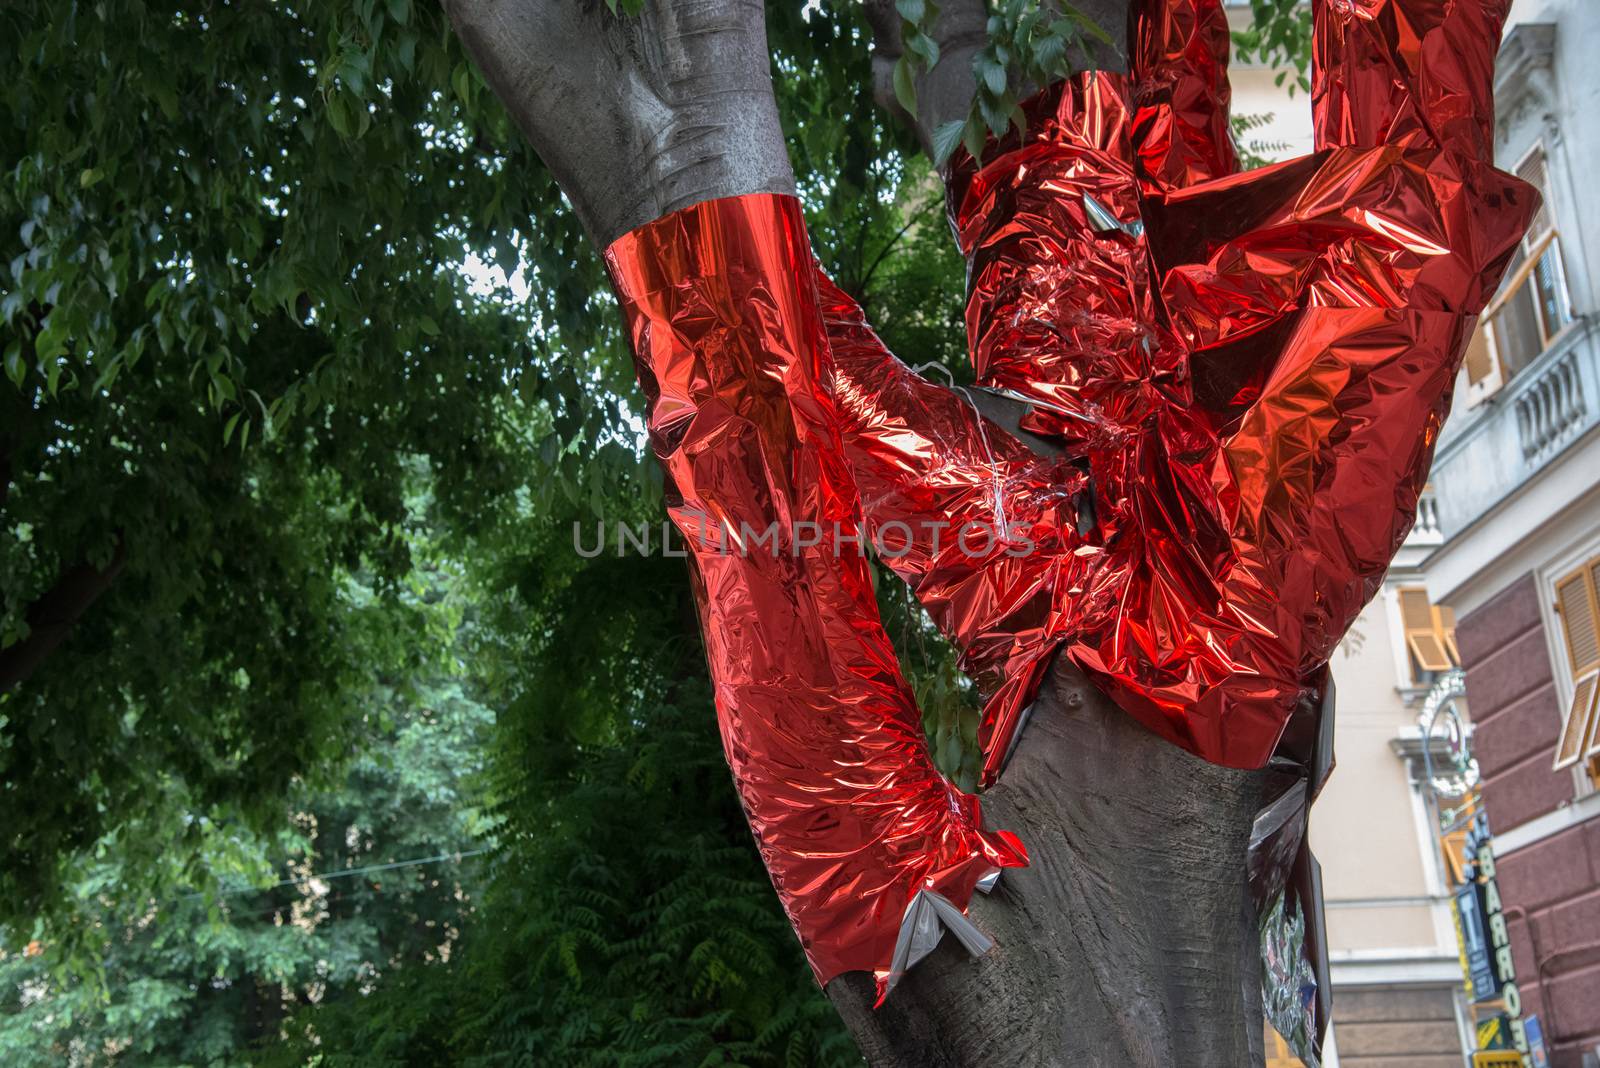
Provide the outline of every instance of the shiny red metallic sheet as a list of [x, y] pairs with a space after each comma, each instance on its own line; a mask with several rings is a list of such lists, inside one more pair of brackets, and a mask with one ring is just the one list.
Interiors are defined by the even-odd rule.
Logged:
[[650, 443], [666, 471], [668, 508], [689, 552], [723, 742], [744, 809], [773, 882], [820, 983], [851, 970], [875, 971], [886, 982], [903, 920], [919, 892], [936, 893], [963, 910], [978, 881], [999, 868], [1026, 863], [1014, 835], [981, 831], [978, 800], [957, 790], [931, 764], [917, 707], [878, 616], [860, 536], [861, 504], [844, 456], [829, 388], [831, 360], [810, 272], [813, 259], [797, 200], [779, 195], [757, 195], [706, 202], [675, 213], [621, 237], [605, 254], [624, 311], [648, 408]]
[[1226, 74], [1232, 40], [1222, 0], [1161, 0], [1133, 4], [1129, 33], [1131, 133], [1140, 188], [1145, 193], [1177, 189], [1234, 173], [1239, 165], [1229, 125], [1230, 88]]
[[[1472, 319], [1490, 297], [1535, 205], [1532, 190], [1488, 163], [1492, 70], [1506, 0], [1331, 0], [1315, 5], [1317, 154], [1252, 173], [1228, 175], [1232, 150], [1204, 143], [1227, 128], [1218, 50], [1195, 38], [1218, 34], [1215, 3], [1151, 0], [1136, 14], [1133, 74], [1086, 73], [1027, 102], [1027, 132], [992, 145], [981, 166], [960, 156], [948, 181], [953, 223], [969, 263], [968, 333], [979, 383], [1026, 398], [1035, 406], [1023, 425], [1054, 438], [1089, 467], [1097, 525], [1089, 540], [1102, 549], [1089, 576], [1056, 592], [1052, 629], [1070, 658], [1143, 724], [1210, 761], [1247, 768], [1266, 762], [1304, 685], [1375, 590], [1411, 522]], [[988, 780], [998, 774], [1020, 711], [1011, 693], [988, 706], [982, 733]], [[975, 616], [950, 631], [963, 648], [992, 624]]]
[[1086, 472], [1069, 457], [1038, 457], [1010, 434], [980, 416], [971, 392], [951, 389], [919, 377], [892, 355], [869, 329], [856, 303], [819, 273], [817, 281], [835, 367], [835, 396], [846, 457], [860, 489], [870, 537], [884, 562], [906, 581], [938, 627], [958, 648], [959, 664], [985, 697], [985, 736], [1010, 739], [1064, 633], [1057, 606], [1063, 599], [1079, 595], [1094, 572], [1099, 549], [1079, 535], [1088, 489]]
[[[1249, 768], [1268, 762], [1296, 705], [1305, 707], [1325, 659], [1373, 591], [1410, 524], [1467, 335], [1535, 207], [1530, 189], [1489, 165], [1492, 65], [1507, 0], [1320, 0], [1316, 4], [1315, 155], [1241, 175], [1227, 137], [1226, 28], [1218, 0], [1145, 0], [1134, 13], [1131, 75], [1083, 74], [1027, 102], [1027, 129], [953, 165], [947, 184], [954, 227], [969, 264], [968, 337], [980, 384], [1026, 400], [1025, 428], [1058, 442], [1062, 455], [1043, 459], [977, 415], [970, 398], [918, 379], [878, 343], [852, 301], [813, 271], [797, 208], [787, 199], [756, 195], [690, 207], [622, 238], [607, 254], [630, 324], [655, 445], [673, 484], [672, 510], [690, 545], [726, 749], [763, 855], [820, 980], [857, 968], [884, 973], [908, 900], [928, 888], [963, 906], [982, 873], [1023, 859], [1012, 838], [982, 832], [976, 809], [930, 767], [913, 706], [877, 620], [859, 553], [803, 548], [777, 559], [724, 551], [725, 530], [774, 521], [865, 524], [961, 653], [987, 698], [981, 736], [987, 781], [997, 776], [1048, 659], [1060, 649], [1151, 730], [1214, 762]], [[990, 530], [980, 550], [952, 535], [971, 526]]]

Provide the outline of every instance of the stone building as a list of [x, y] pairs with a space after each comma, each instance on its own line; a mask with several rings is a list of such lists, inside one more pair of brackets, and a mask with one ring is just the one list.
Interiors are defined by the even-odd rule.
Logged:
[[[1497, 159], [1544, 190], [1546, 203], [1472, 343], [1417, 522], [1383, 587], [1336, 654], [1338, 768], [1312, 817], [1313, 842], [1323, 863], [1334, 996], [1334, 1050], [1328, 1062], [1348, 1068], [1459, 1068], [1477, 1045], [1450, 904], [1451, 848], [1442, 848], [1423, 766], [1418, 717], [1426, 692], [1445, 673], [1464, 667], [1477, 756], [1524, 1016], [1537, 1016], [1555, 1068], [1589, 1068], [1583, 1057], [1600, 1045], [1600, 671], [1600, 275], [1600, 128], [1600, 74], [1588, 67], [1600, 53], [1600, 0], [1515, 0], [1497, 70]], [[1309, 100], [1276, 84], [1276, 71], [1234, 64], [1235, 113], [1258, 117], [1246, 136], [1270, 159], [1310, 152]], [[1247, 0], [1228, 0], [1237, 26], [1249, 20]]]
[[1596, 706], [1600, 661], [1600, 314], [1599, 242], [1600, 108], [1600, 4], [1590, 0], [1517, 0], [1497, 68], [1497, 158], [1544, 191], [1545, 205], [1496, 299], [1485, 315], [1458, 387], [1457, 409], [1440, 438], [1432, 475], [1443, 542], [1421, 565], [1431, 600], [1453, 609], [1496, 861], [1524, 1014], [1538, 1017], [1554, 1068], [1600, 1063], [1600, 720]]

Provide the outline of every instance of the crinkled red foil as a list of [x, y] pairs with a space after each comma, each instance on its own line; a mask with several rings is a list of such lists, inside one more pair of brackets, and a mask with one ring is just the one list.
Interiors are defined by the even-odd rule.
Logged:
[[[1096, 520], [1090, 573], [1057, 590], [1049, 628], [1067, 654], [1123, 707], [1156, 732], [1215, 763], [1255, 768], [1267, 761], [1303, 688], [1372, 594], [1410, 525], [1473, 318], [1490, 298], [1536, 204], [1530, 187], [1490, 165], [1493, 60], [1506, 0], [1340, 0], [1316, 4], [1315, 155], [1245, 174], [1231, 174], [1232, 148], [1211, 142], [1226, 131], [1221, 12], [1215, 1], [1147, 2], [1135, 18], [1132, 74], [1085, 73], [1027, 102], [1027, 132], [992, 146], [981, 166], [961, 156], [948, 181], [953, 223], [969, 265], [968, 330], [979, 383], [1026, 398], [1035, 406], [1022, 425], [1056, 439], [1088, 468]], [[1019, 711], [1011, 694], [989, 706], [982, 733], [988, 779], [999, 773]], [[963, 648], [993, 631], [993, 621], [972, 615], [950, 631]], [[924, 585], [918, 592], [938, 603], [944, 591]]]
[[797, 201], [787, 196], [754, 195], [706, 202], [672, 214], [619, 238], [606, 252], [648, 402], [649, 440], [667, 475], [667, 506], [688, 550], [724, 746], [745, 812], [771, 877], [820, 983], [851, 970], [886, 972], [906, 907], [920, 890], [934, 891], [964, 910], [977, 881], [997, 869], [1025, 864], [1025, 852], [1012, 834], [982, 831], [977, 799], [956, 789], [931, 763], [918, 710], [880, 621], [862, 545], [860, 499], [844, 457], [830, 388], [831, 360], [811, 274], [813, 258]]
[[[1297, 705], [1308, 708], [1327, 656], [1374, 590], [1409, 527], [1467, 337], [1536, 206], [1531, 188], [1491, 167], [1493, 61], [1508, 0], [1319, 0], [1315, 4], [1314, 155], [1241, 175], [1227, 133], [1226, 24], [1219, 0], [1144, 0], [1133, 14], [1130, 74], [1085, 73], [1028, 101], [1026, 133], [992, 144], [980, 164], [960, 154], [947, 179], [952, 221], [969, 266], [968, 335], [979, 384], [1026, 400], [1025, 429], [1055, 441], [1061, 455], [1041, 458], [977, 414], [971, 397], [919, 379], [882, 348], [852, 300], [814, 272], [795, 202], [763, 195], [699, 204], [627, 235], [607, 251], [650, 402], [650, 435], [673, 483], [672, 510], [690, 545], [726, 749], [762, 852], [820, 980], [853, 968], [883, 972], [906, 903], [921, 888], [938, 889], [962, 908], [980, 874], [1023, 859], [1014, 839], [981, 831], [976, 808], [930, 767], [915, 710], [877, 619], [859, 553], [723, 554], [718, 529], [799, 520], [866, 526], [948, 635], [987, 698], [980, 737], [987, 781], [997, 776], [1049, 658], [1060, 650], [1148, 728], [1215, 763], [1254, 768], [1269, 762]], [[1303, 808], [1327, 772], [1325, 746], [1277, 760]], [[974, 525], [1004, 536], [962, 543], [956, 533]]]

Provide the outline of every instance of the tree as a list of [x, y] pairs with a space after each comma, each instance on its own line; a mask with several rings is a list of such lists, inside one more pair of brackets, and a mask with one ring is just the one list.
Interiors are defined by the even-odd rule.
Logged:
[[[1373, 591], [1410, 522], [1472, 319], [1485, 305], [1532, 207], [1528, 188], [1488, 163], [1493, 92], [1485, 76], [1506, 9], [1492, 0], [1441, 11], [1320, 9], [1315, 155], [1238, 182], [1219, 71], [1228, 45], [1166, 39], [1168, 9], [1106, 5], [1138, 59], [1131, 88], [1101, 76], [1062, 87], [1072, 17], [1022, 3], [874, 6], [882, 79], [937, 160], [967, 148], [946, 171], [955, 225], [972, 273], [969, 338], [988, 383], [1035, 400], [1022, 420], [992, 399], [989, 424], [885, 354], [845, 293], [812, 278], [769, 72], [761, 4], [624, 4], [633, 20], [593, 7], [460, 0], [450, 7], [459, 33], [607, 256], [648, 396], [651, 442], [674, 484], [672, 514], [689, 542], [729, 763], [770, 871], [816, 971], [875, 1061], [968, 1064], [983, 1055], [1115, 1056], [1128, 1063], [1235, 1063], [1251, 1055], [1262, 982], [1245, 879], [1256, 808], [1286, 800], [1302, 820], [1327, 764], [1294, 738], [1335, 643]], [[1107, 620], [1078, 633], [1033, 710], [1053, 717], [1011, 761], [1023, 713], [1019, 685], [1046, 665], [1036, 634], [1096, 609], [1096, 565], [1065, 549], [1052, 556], [1070, 607], [1018, 598], [931, 550], [898, 570], [962, 646], [965, 666], [993, 686], [984, 768], [1004, 775], [988, 806], [1044, 844], [1006, 892], [1030, 923], [989, 925], [1023, 940], [993, 962], [979, 992], [935, 968], [889, 1011], [873, 1016], [851, 973], [875, 969], [879, 1002], [900, 969], [919, 909], [932, 909], [973, 948], [985, 941], [963, 918], [975, 866], [1016, 867], [1021, 856], [906, 743], [904, 686], [886, 670], [878, 618], [861, 606], [858, 558], [797, 551], [791, 571], [720, 551], [708, 529], [788, 514], [851, 524], [925, 515], [940, 469], [919, 449], [882, 457], [928, 427], [959, 440], [951, 467], [1025, 471], [1059, 439], [1088, 467], [1084, 552], [1114, 559]], [[1157, 744], [1115, 716], [1109, 696], [1153, 731], [1225, 766], [1267, 767], [1290, 746], [1289, 781], [1208, 767], [1121, 780], [1123, 805], [1092, 814], [1083, 806], [1129, 757]], [[1079, 183], [1072, 160], [1094, 172], [1095, 139], [1142, 96], [1104, 188]], [[1025, 936], [1054, 926], [1076, 935], [1110, 918], [1115, 928], [1077, 957]], [[1063, 468], [1037, 478], [1051, 493], [1071, 492], [1081, 476]], [[1401, 216], [1438, 236], [1425, 247], [1394, 235]], [[889, 825], [886, 783], [921, 829]], [[1096, 757], [1069, 787], [1057, 772], [1086, 752]], [[1090, 63], [1115, 63], [1115, 40], [1102, 31]], [[984, 127], [998, 138], [999, 164], [982, 170]], [[891, 966], [884, 929], [905, 910]], [[1164, 961], [1163, 949], [1198, 944], [1211, 951]], [[908, 834], [936, 844], [919, 853], [895, 847]], [[1296, 868], [1316, 880], [1300, 834]], [[1070, 524], [1054, 521], [1045, 534], [1071, 543]], [[1130, 841], [1160, 847], [1130, 863]], [[1018, 98], [1041, 85], [1038, 115]], [[1100, 196], [1143, 205], [1114, 211]]]
[[[437, 532], [437, 558], [471, 576], [472, 655], [463, 700], [493, 707], [488, 887], [449, 963], [383, 967], [373, 988], [336, 983], [320, 1005], [277, 1004], [293, 1055], [435, 1062], [443, 1049], [490, 1062], [555, 1048], [585, 1063], [846, 1058], [756, 870], [730, 794], [701, 797], [718, 772], [680, 584], [666, 564], [575, 563], [561, 549], [566, 521], [659, 512], [659, 477], [640, 459], [635, 400], [611, 303], [591, 245], [693, 198], [749, 188], [794, 188], [804, 196], [812, 241], [830, 274], [873, 315], [893, 347], [951, 358], [960, 263], [931, 236], [927, 171], [911, 154], [1006, 124], [1011, 78], [944, 103], [937, 44], [955, 71], [992, 45], [953, 33], [972, 5], [899, 4], [908, 55], [878, 66], [878, 95], [919, 108], [916, 128], [879, 122], [866, 26], [853, 5], [827, 13], [775, 6], [762, 36], [755, 3], [686, 14], [729, 23], [661, 29], [681, 5], [651, 5], [629, 22], [591, 2], [552, 10], [543, 28], [516, 17], [519, 5], [469, 4], [461, 19], [512, 113], [540, 142], [576, 213], [559, 212], [556, 181], [524, 147], [431, 5], [371, 1], [345, 6], [10, 5], [0, 16], [17, 74], [2, 91], [0, 219], [11, 286], [0, 308], [0, 357], [16, 392], [0, 391], [0, 756], [5, 772], [4, 944], [14, 951], [35, 933], [58, 974], [108, 961], [102, 922], [125, 923], [128, 905], [272, 882], [259, 848], [218, 867], [234, 842], [269, 841], [310, 788], [338, 795], [344, 771], [387, 743], [356, 728], [376, 682], [421, 690], [442, 640], [408, 590], [423, 579], [413, 534]], [[1240, 851], [1258, 780], [1196, 763], [1139, 731], [1080, 680], [1056, 675], [1022, 754], [985, 804], [1034, 843], [1035, 866], [974, 913], [1007, 947], [976, 966], [939, 957], [915, 970], [884, 1013], [871, 1017], [849, 979], [829, 991], [878, 1059], [965, 1057], [1004, 1025], [1009, 1042], [1128, 1051], [1128, 1060], [1239, 1063], [1259, 1029]], [[959, 772], [973, 699], [902, 593], [885, 592], [915, 684], [937, 699], [929, 725], [948, 772]], [[634, 78], [673, 89], [657, 119], [684, 136], [656, 154], [615, 150], [655, 135], [614, 91]], [[1132, 765], [1212, 789], [1145, 791], [1119, 771]], [[1083, 955], [1034, 941], [1034, 924], [1100, 939]], [[696, 96], [699, 60], [733, 78], [722, 102]], [[1292, 18], [1269, 21], [1251, 48], [1297, 48]], [[1047, 1011], [1017, 1009], [1043, 974], [1063, 998]], [[1185, 954], [1175, 983], [1160, 944], [1191, 944], [1200, 930], [1207, 954]], [[560, 42], [551, 78], [522, 78]], [[109, 856], [112, 882], [73, 892]], [[1204, 1015], [1238, 1025], [1203, 1034], [1188, 1026]], [[1294, 14], [1292, 0], [1256, 0], [1259, 10]], [[386, 961], [395, 933], [362, 950]], [[1145, 842], [1147, 855], [1116, 854], [1122, 840]]]
[[[1246, 901], [1244, 852], [1260, 789], [1252, 775], [1206, 765], [1137, 728], [1083, 680], [1059, 671], [1037, 706], [1028, 744], [984, 802], [993, 824], [1016, 829], [1033, 845], [1031, 866], [1007, 881], [1003, 904], [973, 906], [978, 920], [1007, 948], [971, 967], [948, 948], [909, 977], [885, 1009], [874, 1015], [870, 985], [844, 975], [829, 990], [873, 1063], [962, 1064], [998, 1057], [1003, 1064], [1042, 1048], [1061, 1058], [1117, 1055], [1128, 1063], [1241, 1063], [1262, 1037], [1254, 912]], [[760, 4], [647, 6], [637, 20], [616, 20], [583, 5], [454, 4], [455, 23], [488, 79], [558, 179], [588, 233], [599, 246], [675, 208], [720, 196], [795, 189], [770, 85]], [[965, 60], [984, 45], [982, 5], [948, 4], [938, 26], [944, 58], [919, 86], [924, 144], [942, 119], [963, 114], [974, 90]], [[634, 82], [652, 87], [648, 107], [609, 87]], [[1110, 3], [1095, 12], [1111, 26], [1124, 21], [1126, 7]], [[1174, 956], [1172, 947], [1196, 944], [1207, 952]]]
[[[166, 1056], [241, 1061], [277, 1044], [272, 1017], [316, 1026], [316, 1052], [355, 1059], [488, 1055], [502, 1037], [559, 1034], [576, 1003], [606, 1006], [573, 1045], [577, 1058], [678, 1058], [656, 1042], [743, 1043], [746, 1060], [850, 1058], [830, 1009], [806, 978], [722, 774], [676, 560], [588, 579], [641, 634], [640, 652], [672, 651], [653, 680], [689, 673], [677, 703], [661, 703], [662, 681], [635, 693], [596, 669], [585, 701], [547, 702], [561, 644], [522, 648], [527, 636], [566, 622], [530, 605], [571, 577], [570, 522], [659, 516], [659, 480], [637, 451], [631, 382], [596, 259], [550, 182], [462, 56], [437, 7], [404, 3], [188, 9], [116, 3], [85, 8], [11, 4], [0, 17], [15, 75], [0, 95], [0, 228], [7, 282], [0, 346], [11, 387], [0, 388], [0, 759], [3, 763], [6, 1035], [43, 1058], [74, 1037], [130, 1064]], [[417, 968], [404, 931], [343, 921], [287, 944], [266, 910], [278, 879], [352, 866], [340, 841], [307, 842], [292, 813], [366, 810], [383, 798], [426, 827], [442, 810], [416, 792], [361, 789], [351, 772], [397, 751], [364, 721], [380, 691], [394, 691], [401, 721], [438, 692], [437, 663], [459, 658], [466, 700], [497, 710], [486, 744], [496, 788], [457, 796], [515, 821], [450, 960]], [[899, 342], [958, 363], [960, 261], [937, 236], [937, 203], [903, 132], [878, 123], [859, 26], [850, 16], [804, 21], [796, 7], [773, 20], [780, 64], [809, 73], [784, 87], [792, 152], [819, 177], [806, 190], [819, 251]], [[578, 854], [588, 803], [605, 794], [620, 812], [673, 812], [601, 844], [607, 866], [641, 892], [679, 861], [669, 852], [634, 868], [665, 837], [701, 844], [707, 886], [678, 882], [642, 912], [605, 912], [605, 953], [526, 985], [544, 907], [585, 892], [584, 875], [549, 859]], [[973, 702], [925, 632], [903, 650], [941, 700], [924, 704], [953, 772], [972, 759]], [[467, 573], [464, 614], [479, 626], [466, 654], [414, 592], [440, 567]], [[686, 908], [702, 911], [665, 946], [630, 934]], [[632, 779], [636, 742], [656, 738], [667, 775]], [[324, 952], [341, 968], [313, 1008], [302, 997]], [[153, 908], [168, 940], [117, 941]], [[698, 953], [706, 980], [683, 989], [677, 959]], [[393, 860], [430, 854], [384, 837]], [[714, 947], [736, 921], [749, 937], [735, 947]], [[348, 968], [377, 966], [370, 996]], [[607, 782], [567, 796], [572, 774]], [[222, 973], [229, 995], [194, 997]], [[557, 800], [573, 818], [546, 823]]]
[[[0, 207], [7, 289], [0, 306], [0, 358], [13, 388], [0, 390], [0, 734], [6, 857], [0, 923], [27, 931], [36, 918], [61, 907], [62, 864], [125, 824], [144, 818], [166, 861], [201, 853], [200, 830], [167, 801], [162, 782], [175, 776], [214, 824], [273, 825], [296, 775], [338, 774], [350, 701], [372, 673], [403, 664], [418, 621], [398, 595], [408, 573], [413, 465], [430, 472], [430, 516], [458, 559], [520, 544], [519, 526], [555, 504], [606, 511], [615, 500], [659, 499], [659, 477], [634, 446], [632, 378], [598, 260], [543, 167], [478, 80], [436, 6], [399, 1], [342, 8], [221, 6], [201, 11], [121, 2], [80, 9], [18, 3], [0, 14], [16, 77], [3, 90]], [[785, 88], [796, 154], [829, 179], [808, 189], [815, 230], [833, 273], [871, 304], [896, 237], [898, 192], [908, 184], [903, 135], [878, 128], [855, 25], [789, 14], [778, 38], [782, 62], [811, 75]], [[352, 599], [346, 579], [366, 572], [375, 598]], [[169, 867], [150, 859], [147, 881], [153, 890]], [[924, 303], [939, 303], [938, 285], [918, 289]]]

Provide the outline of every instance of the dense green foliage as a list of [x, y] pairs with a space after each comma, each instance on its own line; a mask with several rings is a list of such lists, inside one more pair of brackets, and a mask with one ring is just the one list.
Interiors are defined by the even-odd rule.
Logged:
[[[416, 591], [432, 632], [420, 646], [431, 654], [395, 686], [376, 681], [357, 695], [359, 714], [348, 726], [351, 757], [320, 790], [294, 784], [277, 827], [255, 830], [237, 826], [211, 839], [197, 861], [215, 872], [233, 872], [232, 883], [207, 893], [181, 890], [182, 874], [175, 872], [163, 900], [128, 896], [123, 851], [114, 840], [76, 864], [77, 921], [90, 925], [78, 944], [94, 956], [92, 973], [60, 975], [60, 954], [51, 942], [0, 962], [0, 974], [15, 1001], [0, 1019], [0, 1050], [11, 1064], [103, 1063], [226, 1063], [277, 1033], [290, 1009], [337, 993], [371, 987], [380, 968], [427, 970], [453, 951], [479, 880], [470, 856], [485, 821], [471, 801], [492, 717], [488, 709], [468, 696], [458, 651], [470, 629], [462, 623], [463, 603], [451, 588], [434, 585]], [[188, 800], [179, 794], [166, 803], [180, 807]]]
[[[437, 7], [421, 3], [156, 5], [109, 0], [95, 5], [22, 3], [0, 9], [0, 45], [14, 75], [0, 89], [0, 232], [7, 275], [0, 339], [9, 384], [0, 389], [0, 827], [2, 1050], [21, 1063], [427, 1062], [819, 1063], [852, 1057], [776, 907], [722, 766], [680, 560], [580, 558], [571, 550], [571, 523], [659, 517], [659, 478], [640, 454], [631, 378], [597, 262], [546, 175], [466, 64]], [[862, 27], [775, 7], [776, 63], [819, 254], [918, 360], [958, 355], [960, 269], [941, 230], [931, 185], [873, 111]], [[954, 754], [971, 701], [902, 598], [892, 608], [924, 664], [935, 732]]]
[[[355, 0], [350, 4], [18, 0], [0, 7], [0, 270], [0, 848], [0, 1050], [14, 1064], [827, 1064], [854, 1060], [771, 895], [722, 763], [681, 560], [573, 553], [572, 524], [660, 518], [660, 475], [642, 455], [632, 376], [599, 264], [552, 183], [468, 65], [432, 0]], [[873, 110], [865, 31], [852, 4], [805, 19], [798, 2], [769, 7], [780, 100], [818, 254], [908, 360], [962, 362], [961, 265], [949, 246], [927, 170]], [[902, 589], [880, 590], [945, 766], [970, 783], [972, 696]]]

